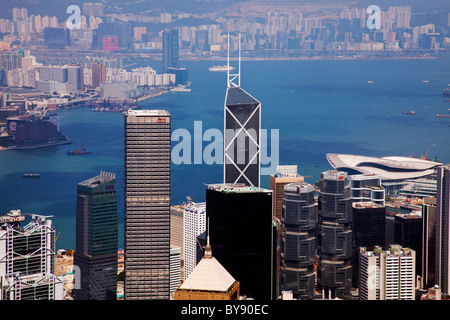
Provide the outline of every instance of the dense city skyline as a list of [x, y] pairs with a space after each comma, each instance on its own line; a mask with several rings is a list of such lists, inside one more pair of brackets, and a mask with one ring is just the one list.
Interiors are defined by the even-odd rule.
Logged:
[[[228, 300], [226, 310], [192, 309], [190, 304], [175, 304], [177, 315], [220, 312], [237, 316], [239, 310], [231, 307], [233, 299], [255, 303], [263, 315], [275, 300], [450, 300], [450, 163], [448, 144], [450, 85], [448, 58], [450, 50], [450, 5], [445, 1], [378, 1], [264, 1], [224, 0], [144, 1], [108, 0], [100, 2], [70, 1], [5, 1], [0, 4], [0, 161], [0, 192], [6, 195], [0, 209], [0, 300], [183, 300]], [[57, 238], [67, 236], [72, 228], [74, 247], [59, 248]], [[28, 211], [30, 207], [37, 211], [60, 210], [56, 215]]]

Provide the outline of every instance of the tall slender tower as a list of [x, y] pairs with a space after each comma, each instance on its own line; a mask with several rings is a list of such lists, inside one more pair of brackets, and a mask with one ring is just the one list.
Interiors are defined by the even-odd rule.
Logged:
[[227, 88], [224, 111], [224, 183], [243, 183], [250, 186], [260, 187], [260, 147], [261, 107], [261, 103], [241, 88], [240, 83], [241, 64], [240, 57], [240, 35], [239, 37], [239, 66], [237, 74], [230, 74], [229, 49], [230, 46], [228, 37]]
[[450, 291], [450, 214], [450, 164], [438, 167], [437, 172], [437, 188], [436, 211], [436, 243], [435, 280], [442, 290], [442, 292], [447, 293]]
[[80, 268], [81, 278], [81, 288], [75, 291], [75, 300], [115, 300], [117, 288], [117, 263], [118, 241], [118, 218], [115, 174], [101, 172], [99, 175], [78, 184], [77, 189], [76, 245], [76, 249], [74, 257], [74, 264]]
[[318, 202], [318, 254], [319, 258], [318, 263], [318, 282], [319, 286], [322, 290], [323, 294], [328, 293], [328, 297], [333, 298], [337, 297], [341, 298], [351, 287], [352, 283], [352, 269], [351, 265], [352, 251], [352, 232], [351, 228], [352, 218], [352, 202], [347, 173], [342, 171], [331, 170], [321, 173], [320, 184], [320, 192]]
[[130, 110], [124, 116], [125, 133], [124, 167], [125, 171], [124, 185], [125, 199], [124, 203], [125, 215], [124, 220], [125, 242], [125, 300], [140, 299], [170, 299], [170, 277], [169, 273], [170, 259], [170, 178], [171, 116], [167, 111], [157, 110]]
[[168, 72], [169, 68], [179, 68], [179, 29], [174, 29], [172, 30], [165, 30], [162, 37], [163, 37], [162, 41], [163, 45], [163, 72]]
[[282, 217], [281, 221], [283, 226], [282, 239], [282, 274], [281, 278], [282, 288], [285, 291], [292, 291], [294, 297], [301, 299], [314, 299], [315, 281], [314, 265], [316, 261], [316, 250], [317, 246], [316, 233], [316, 209], [314, 197], [314, 187], [304, 182], [297, 182], [288, 184], [284, 186], [284, 194], [282, 206]]

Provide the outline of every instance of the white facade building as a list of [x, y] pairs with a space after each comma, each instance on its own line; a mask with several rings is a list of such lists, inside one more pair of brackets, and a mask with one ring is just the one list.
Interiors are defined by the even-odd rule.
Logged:
[[388, 251], [383, 250], [378, 246], [372, 251], [366, 251], [366, 248], [360, 248], [360, 275], [359, 292], [360, 300], [415, 300], [415, 279], [416, 273], [415, 266], [416, 252], [409, 248], [403, 248], [398, 245], [391, 245]]
[[58, 278], [54, 275], [54, 259], [55, 255], [54, 246], [55, 231], [52, 227], [52, 221], [43, 216], [32, 216], [31, 222], [22, 228], [20, 223], [25, 220], [25, 216], [18, 210], [14, 210], [6, 215], [0, 216], [0, 224], [2, 227], [0, 230], [0, 300], [63, 300], [64, 296], [64, 288], [62, 280]]
[[184, 278], [186, 279], [195, 267], [197, 264], [197, 237], [206, 231], [206, 203], [194, 203], [189, 200], [184, 210], [184, 271]]

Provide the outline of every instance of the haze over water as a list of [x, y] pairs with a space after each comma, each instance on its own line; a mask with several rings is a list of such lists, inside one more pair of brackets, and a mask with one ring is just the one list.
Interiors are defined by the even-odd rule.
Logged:
[[[449, 114], [450, 103], [445, 102], [441, 92], [450, 82], [450, 60], [363, 60], [359, 61], [242, 61], [242, 88], [262, 103], [262, 129], [273, 129], [280, 129], [280, 164], [298, 165], [299, 173], [308, 177], [306, 182], [315, 183], [322, 172], [331, 168], [326, 159], [326, 153], [343, 153], [373, 156], [421, 156], [429, 150], [427, 157], [446, 163], [450, 162], [450, 118], [436, 118], [436, 114]], [[61, 231], [56, 248], [75, 248], [76, 184], [104, 171], [115, 172], [117, 176], [119, 211], [119, 247], [123, 247], [123, 115], [119, 113], [92, 112], [89, 107], [56, 111], [60, 116], [60, 130], [73, 140], [75, 144], [24, 151], [0, 151], [0, 213], [4, 214], [15, 208], [31, 214], [54, 215], [53, 223], [57, 233]], [[223, 107], [226, 90], [226, 73], [209, 72], [207, 68], [218, 62], [202, 61], [182, 61], [180, 66], [188, 68], [192, 92], [187, 94], [168, 94], [147, 100], [141, 104], [143, 109], [166, 109], [172, 114], [172, 130], [183, 128], [193, 132], [194, 121], [202, 121], [203, 132], [212, 127], [223, 131]], [[172, 165], [172, 205], [182, 203], [188, 196], [199, 202], [205, 200], [205, 184], [223, 182], [223, 165], [192, 165]], [[83, 156], [68, 156], [65, 152], [83, 146], [94, 154]], [[22, 173], [37, 172], [42, 176], [38, 179], [23, 179]], [[147, 63], [139, 62], [138, 66], [149, 66], [158, 70], [160, 63], [152, 61]], [[269, 176], [262, 176], [262, 186], [269, 188]], [[411, 110], [417, 111], [415, 116], [401, 114]], [[203, 148], [210, 143], [204, 141]]]

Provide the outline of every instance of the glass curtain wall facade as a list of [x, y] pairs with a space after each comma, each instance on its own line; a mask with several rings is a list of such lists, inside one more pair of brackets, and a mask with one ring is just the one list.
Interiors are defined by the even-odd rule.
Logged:
[[316, 250], [317, 246], [316, 231], [317, 226], [316, 221], [316, 209], [314, 197], [314, 188], [311, 184], [303, 183], [290, 183], [284, 187], [284, 195], [282, 207], [282, 271], [281, 282], [283, 291], [292, 291], [295, 299], [310, 299], [314, 298], [315, 288], [315, 280], [314, 265], [316, 261]]
[[225, 143], [224, 148], [224, 183], [242, 183], [251, 186], [260, 187], [260, 137], [261, 115], [261, 103], [255, 99], [239, 87], [228, 87], [225, 103], [225, 110], [224, 119], [225, 128], [224, 139]]
[[320, 184], [320, 192], [318, 202], [318, 256], [319, 256], [317, 273], [318, 275], [318, 284], [323, 293], [330, 298], [341, 297], [351, 288], [352, 282], [352, 269], [351, 265], [352, 253], [352, 231], [351, 227], [352, 219], [352, 202], [347, 172], [332, 170], [321, 173]]
[[206, 211], [210, 238], [215, 257], [234, 278], [241, 283], [241, 294], [259, 300], [264, 299], [269, 300], [273, 298], [274, 275], [275, 271], [273, 265], [273, 241], [272, 194], [271, 190], [241, 185], [233, 185], [220, 184], [208, 186], [206, 193]]
[[81, 277], [80, 289], [74, 290], [74, 299], [79, 300], [115, 300], [117, 296], [118, 242], [118, 218], [116, 184], [115, 174], [101, 172], [99, 175], [78, 184], [77, 189], [76, 243], [76, 250], [74, 256], [74, 264], [80, 268]]
[[170, 177], [171, 155], [171, 116], [167, 111], [155, 110], [133, 110], [127, 112], [124, 117], [125, 125], [125, 179], [124, 184], [125, 198], [124, 205], [125, 209], [124, 226], [125, 235], [124, 239], [125, 247], [125, 289], [124, 296], [126, 300], [142, 299], [161, 300], [168, 300], [170, 296], [170, 277], [169, 273], [170, 259], [170, 201], [171, 181]]

